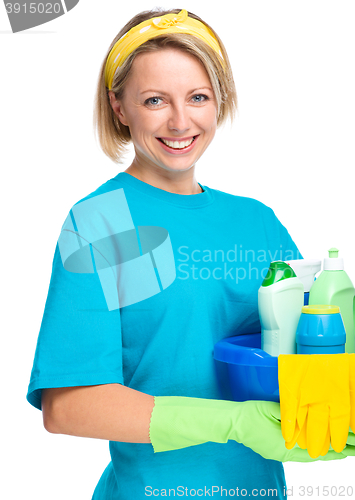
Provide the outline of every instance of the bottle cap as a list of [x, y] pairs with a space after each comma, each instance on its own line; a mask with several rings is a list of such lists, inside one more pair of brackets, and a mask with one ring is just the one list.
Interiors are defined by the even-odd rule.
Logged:
[[282, 261], [273, 261], [270, 265], [268, 272], [262, 284], [263, 287], [269, 286], [275, 283], [285, 279], [292, 278], [296, 277], [296, 275], [292, 268], [289, 265]]
[[344, 270], [344, 263], [343, 259], [338, 257], [339, 250], [338, 249], [333, 247], [334, 248], [332, 248], [328, 250], [329, 254], [329, 258], [325, 258], [324, 261], [324, 270]]
[[302, 307], [302, 313], [309, 314], [335, 314], [340, 313], [340, 308], [339, 306], [331, 305], [308, 305]]

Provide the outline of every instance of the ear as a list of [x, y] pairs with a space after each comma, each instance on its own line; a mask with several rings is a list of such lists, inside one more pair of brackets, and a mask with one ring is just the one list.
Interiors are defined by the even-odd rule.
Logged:
[[119, 119], [122, 124], [126, 126], [128, 126], [128, 124], [123, 107], [122, 102], [122, 101], [116, 99], [115, 95], [113, 91], [109, 91], [108, 96], [109, 94], [110, 103], [113, 110], [116, 115]]

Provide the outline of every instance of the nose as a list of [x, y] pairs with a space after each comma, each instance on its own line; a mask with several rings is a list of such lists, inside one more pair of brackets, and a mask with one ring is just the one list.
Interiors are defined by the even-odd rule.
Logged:
[[191, 122], [188, 109], [184, 103], [179, 103], [171, 106], [171, 111], [170, 116], [168, 122], [168, 126], [169, 130], [171, 130], [181, 134], [189, 130], [191, 126]]

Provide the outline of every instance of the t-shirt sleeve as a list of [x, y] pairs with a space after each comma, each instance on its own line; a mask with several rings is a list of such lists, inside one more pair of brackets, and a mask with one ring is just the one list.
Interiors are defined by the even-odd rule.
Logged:
[[[45, 388], [84, 386], [114, 383], [124, 383], [122, 367], [122, 347], [120, 309], [108, 307], [108, 297], [103, 290], [103, 281], [97, 272], [92, 245], [83, 240], [80, 249], [68, 257], [70, 246], [65, 238], [69, 237], [78, 239], [78, 233], [68, 231], [63, 234], [63, 230], [56, 245], [49, 288], [37, 343], [27, 396], [27, 400], [36, 408], [41, 409], [41, 390]], [[99, 256], [104, 257], [101, 251]]]
[[279, 260], [288, 261], [293, 260], [304, 259], [300, 251], [286, 228], [279, 220], [275, 215], [277, 222], [278, 229], [280, 236], [280, 246], [281, 254], [282, 258]]
[[281, 222], [271, 208], [263, 204], [264, 225], [269, 248], [274, 250], [270, 253], [271, 261], [281, 260], [286, 262], [292, 260], [304, 259], [299, 249], [286, 228]]

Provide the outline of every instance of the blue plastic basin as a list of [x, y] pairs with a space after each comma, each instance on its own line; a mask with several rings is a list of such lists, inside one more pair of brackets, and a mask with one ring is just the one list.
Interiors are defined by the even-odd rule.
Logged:
[[222, 340], [215, 344], [213, 357], [214, 356], [217, 379], [222, 398], [235, 401], [262, 400], [279, 402], [278, 369], [278, 358], [270, 355], [261, 349], [261, 333], [230, 337]]

